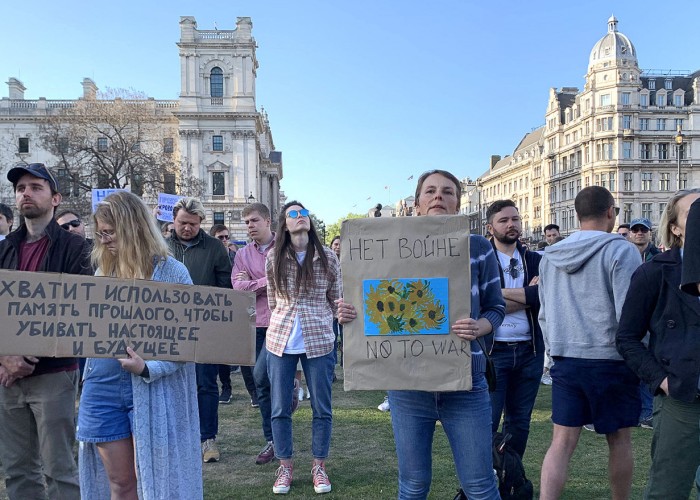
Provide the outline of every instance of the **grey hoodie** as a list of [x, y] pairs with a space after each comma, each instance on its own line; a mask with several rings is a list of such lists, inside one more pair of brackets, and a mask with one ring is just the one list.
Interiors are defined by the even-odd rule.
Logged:
[[589, 359], [623, 360], [615, 347], [615, 337], [623, 305], [633, 272], [641, 265], [641, 257], [636, 247], [620, 236], [599, 231], [579, 231], [561, 242], [546, 248], [540, 264], [539, 296], [541, 304], [539, 320], [550, 357], [558, 356]]

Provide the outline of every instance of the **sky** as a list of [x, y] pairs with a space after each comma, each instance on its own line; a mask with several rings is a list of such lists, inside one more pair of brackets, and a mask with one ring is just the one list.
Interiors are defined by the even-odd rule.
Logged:
[[[413, 1], [247, 0], [228, 2], [169, 0], [165, 2], [124, 0], [108, 3], [87, 3], [82, 0], [29, 0], [3, 5], [4, 28], [0, 31], [0, 78], [17, 77], [26, 85], [25, 98], [72, 99], [82, 96], [81, 79], [91, 77], [100, 88], [132, 88], [157, 99], [178, 99], [180, 88], [178, 47], [180, 15], [195, 16], [199, 29], [235, 29], [236, 17], [251, 16], [258, 60], [256, 105], [267, 110], [275, 147], [284, 154], [282, 188], [289, 199], [298, 199], [329, 225], [350, 212], [363, 213], [378, 203], [390, 204], [413, 193], [418, 176], [427, 169], [445, 168], [459, 177], [477, 177], [487, 171], [491, 155], [510, 155], [525, 134], [542, 125], [550, 87], [583, 87], [591, 48], [607, 31], [607, 21], [612, 13], [618, 18], [618, 29], [634, 43], [641, 69], [700, 70], [700, 33], [687, 22], [700, 17], [700, 1], [669, 5], [662, 10], [638, 1], [590, 1], [573, 5], [557, 1], [499, 2], [456, 0]], [[7, 86], [3, 86], [0, 97], [8, 97]]]

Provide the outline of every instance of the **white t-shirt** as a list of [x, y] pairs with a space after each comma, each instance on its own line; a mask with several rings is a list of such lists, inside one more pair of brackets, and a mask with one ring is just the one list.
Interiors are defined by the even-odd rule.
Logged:
[[[530, 330], [526, 310], [521, 310], [506, 314], [502, 323], [495, 333], [495, 340], [506, 342], [527, 341], [531, 339]], [[503, 271], [504, 277], [505, 288], [524, 288], [524, 266], [519, 252], [515, 251], [512, 257], [499, 251], [496, 252], [500, 266]], [[516, 273], [518, 277], [511, 276]], [[511, 259], [513, 259], [513, 265], [511, 265]]]
[[[295, 316], [292, 330], [289, 337], [285, 348], [283, 352], [289, 354], [302, 354], [306, 352], [305, 348], [301, 322], [298, 313]], [[296, 252], [297, 260], [301, 266], [303, 262], [306, 254], [305, 250], [304, 252]]]

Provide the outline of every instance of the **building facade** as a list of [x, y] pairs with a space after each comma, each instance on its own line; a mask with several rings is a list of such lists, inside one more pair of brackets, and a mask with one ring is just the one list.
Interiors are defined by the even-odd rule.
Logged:
[[[249, 17], [238, 17], [235, 30], [198, 30], [195, 17], [185, 16], [180, 19], [179, 47], [181, 87], [179, 100], [158, 100], [150, 98], [131, 103], [147, 110], [151, 125], [150, 140], [129, 146], [131, 151], [143, 149], [145, 142], [158, 142], [161, 152], [177, 165], [176, 175], [182, 179], [192, 178], [202, 184], [201, 197], [207, 213], [207, 225], [222, 223], [229, 226], [233, 237], [244, 240], [246, 231], [241, 219], [241, 209], [253, 201], [261, 201], [269, 207], [275, 221], [285, 197], [279, 186], [283, 175], [281, 152], [275, 150], [267, 112], [257, 108], [255, 85], [257, 74], [256, 42], [252, 35], [252, 23]], [[14, 77], [8, 80], [9, 96], [0, 100], [0, 142], [4, 146], [0, 152], [0, 175], [3, 179], [8, 169], [19, 163], [43, 162], [60, 174], [62, 167], [60, 154], [45, 145], [46, 123], [66, 109], [72, 109], [90, 102], [104, 103], [99, 97], [95, 83], [87, 78], [83, 80], [83, 97], [77, 100], [24, 99], [25, 85]], [[109, 147], [111, 138], [94, 134], [95, 148]], [[133, 190], [134, 180], [126, 176], [124, 186]], [[0, 196], [4, 199], [11, 195], [5, 186]], [[147, 202], [156, 202], [152, 196], [143, 195]], [[99, 179], [94, 179], [94, 187], [108, 187], [98, 185]], [[111, 102], [123, 104], [117, 97]]]
[[[637, 217], [647, 217], [656, 227], [669, 198], [676, 189], [697, 186], [700, 180], [693, 156], [700, 133], [700, 72], [640, 70], [635, 48], [627, 36], [618, 31], [616, 18], [610, 17], [607, 33], [595, 44], [591, 52], [583, 92], [576, 88], [551, 89], [545, 115], [545, 125], [526, 135], [511, 156], [502, 159], [494, 158], [488, 171], [479, 178], [482, 194], [482, 216], [490, 202], [507, 196], [516, 200], [523, 216], [524, 236], [536, 241], [542, 239], [542, 228], [551, 223], [559, 225], [562, 234], [567, 235], [579, 228], [574, 207], [575, 196], [582, 188], [592, 185], [604, 186], [611, 191], [620, 210], [618, 225]], [[679, 160], [681, 173], [678, 179]]]

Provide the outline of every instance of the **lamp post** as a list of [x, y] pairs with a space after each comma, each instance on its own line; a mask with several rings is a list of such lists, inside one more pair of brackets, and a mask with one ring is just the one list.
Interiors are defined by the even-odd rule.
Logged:
[[677, 190], [681, 190], [681, 156], [684, 136], [681, 131], [681, 126], [679, 125], [677, 129], [677, 133], [675, 136], [675, 140], [677, 152]]
[[248, 204], [251, 204], [255, 202], [256, 201], [254, 196], [253, 195], [251, 190], [249, 197], [247, 199]]

